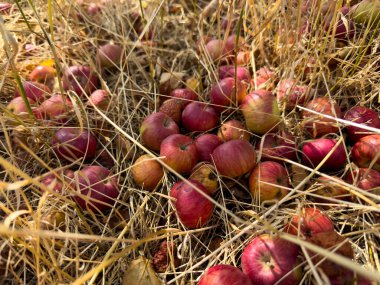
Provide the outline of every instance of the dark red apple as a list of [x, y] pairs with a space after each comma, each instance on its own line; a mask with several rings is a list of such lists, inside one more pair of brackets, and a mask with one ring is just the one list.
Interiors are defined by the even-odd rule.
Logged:
[[240, 81], [236, 81], [236, 86], [235, 83], [235, 79], [231, 77], [227, 77], [219, 81], [212, 89], [210, 95], [210, 100], [217, 112], [221, 113], [222, 112], [228, 109], [228, 107], [236, 107], [245, 97], [247, 93], [246, 88]]
[[206, 43], [205, 48], [207, 55], [212, 61], [216, 61], [221, 59], [222, 57], [226, 55], [226, 50], [225, 52], [223, 40], [219, 39], [212, 39]]
[[77, 203], [81, 208], [98, 212], [104, 212], [109, 209], [112, 208], [119, 194], [119, 189], [117, 177], [112, 175], [109, 170], [101, 166], [88, 166], [75, 173], [75, 180], [70, 185], [75, 189], [77, 193], [74, 198]]
[[[302, 115], [304, 126], [306, 131], [311, 134], [315, 138], [320, 137], [327, 134], [333, 133], [337, 133], [339, 130], [337, 123], [334, 119], [327, 118], [321, 115], [314, 114], [307, 110], [303, 110]], [[338, 118], [342, 117], [341, 109], [340, 108], [335, 101], [332, 101], [325, 97], [317, 97], [306, 104], [305, 108], [309, 109], [316, 112], [326, 115]]]
[[182, 99], [180, 100], [184, 103], [184, 107], [185, 106], [193, 101], [198, 101], [199, 99], [198, 95], [193, 91], [189, 89], [182, 89], [178, 88], [180, 89], [175, 89], [172, 91], [171, 91], [169, 96], [175, 98]]
[[285, 79], [280, 81], [277, 87], [277, 97], [279, 101], [285, 105], [286, 110], [290, 111], [294, 109], [297, 105], [303, 105], [307, 97], [308, 86], [304, 85], [298, 85], [296, 81], [292, 79]]
[[223, 143], [219, 138], [219, 137], [213, 134], [204, 134], [199, 136], [195, 139], [195, 143], [199, 156], [199, 161], [204, 161], [211, 162], [211, 155], [215, 148]]
[[351, 153], [354, 163], [361, 168], [369, 168], [370, 166], [375, 170], [380, 172], [380, 134], [375, 134], [377, 135], [372, 135], [366, 136], [362, 138], [357, 142], [355, 144], [352, 149]]
[[293, 285], [298, 284], [302, 277], [301, 267], [299, 265], [298, 257], [299, 247], [296, 245], [279, 237], [263, 234], [253, 239], [244, 250], [242, 254], [242, 258], [241, 262], [242, 266], [242, 270], [249, 278], [253, 284], [268, 285], [278, 284], [287, 285]]
[[198, 161], [198, 154], [197, 149], [193, 140], [189, 137], [184, 135], [178, 134], [173, 134], [164, 139], [161, 144], [160, 151], [160, 156], [162, 157], [162, 161], [172, 168], [175, 171], [181, 174], [186, 174], [190, 173]]
[[296, 150], [295, 137], [291, 134], [285, 131], [281, 131], [277, 133], [270, 133], [266, 134], [262, 137], [261, 142], [256, 145], [256, 149], [262, 153], [262, 160], [278, 160], [278, 158], [285, 158], [291, 160], [296, 161]]
[[255, 133], [260, 134], [264, 134], [268, 132], [276, 129], [281, 120], [280, 112], [276, 98], [270, 91], [262, 90], [257, 90], [252, 93], [248, 94], [244, 99], [241, 105], [241, 109], [245, 119], [248, 129]]
[[373, 169], [364, 168], [360, 168], [352, 171], [352, 173], [348, 172], [344, 178], [344, 179], [347, 183], [352, 184], [364, 190], [370, 190], [374, 188], [380, 187], [380, 172], [377, 171]]
[[326, 32], [330, 32], [335, 38], [340, 39], [347, 39], [352, 38], [355, 34], [355, 27], [354, 23], [348, 16], [348, 14], [349, 10], [347, 6], [343, 6], [340, 12], [336, 14], [337, 18], [335, 20], [334, 17], [334, 11], [331, 11], [324, 17], [322, 25], [323, 25]]
[[62, 82], [63, 87], [66, 91], [73, 90], [78, 96], [82, 96], [84, 94], [90, 94], [94, 91], [99, 88], [100, 84], [98, 76], [92, 71], [89, 67], [80, 65], [74, 65], [76, 66], [71, 66], [65, 70], [63, 75]]
[[246, 140], [233, 140], [226, 142], [215, 148], [211, 156], [212, 160], [215, 165], [217, 170], [221, 175], [233, 178], [240, 176], [250, 171], [255, 167], [256, 163], [256, 155], [254, 147]]
[[65, 96], [61, 94], [56, 94], [51, 97], [43, 102], [37, 109], [42, 119], [49, 120], [59, 123], [65, 123], [68, 119], [68, 113], [72, 110], [73, 106], [71, 101], [68, 96]]
[[239, 269], [235, 267], [230, 265], [219, 264], [209, 268], [202, 276], [199, 282], [199, 285], [252, 285], [250, 279]]
[[330, 232], [334, 231], [334, 225], [330, 219], [327, 215], [317, 208], [306, 207], [301, 209], [300, 213], [295, 214], [292, 218], [290, 223], [285, 227], [284, 231], [290, 233], [288, 234], [303, 236], [309, 238], [316, 234], [323, 232]]
[[[193, 180], [188, 180], [187, 183], [184, 181], [180, 181], [174, 184], [170, 192], [170, 196], [176, 199], [174, 203], [177, 215], [182, 224], [191, 229], [200, 228], [207, 223], [210, 219], [213, 213], [214, 208], [214, 204], [200, 193], [199, 194], [199, 190], [207, 194], [206, 188], [202, 184], [197, 181]], [[189, 182], [195, 186], [188, 185]], [[200, 190], [195, 189], [194, 186], [199, 189]]]
[[[345, 113], [343, 118], [348, 121], [367, 126], [380, 129], [380, 120], [379, 116], [377, 112], [371, 109], [361, 106], [356, 106], [351, 108]], [[362, 138], [373, 133], [362, 128], [354, 126], [347, 124], [347, 131], [350, 141], [355, 142], [359, 141]]]
[[[337, 141], [333, 139], [325, 139], [321, 138], [306, 142], [302, 148], [302, 160], [305, 165], [314, 168], [318, 166], [326, 156], [330, 153], [337, 143]], [[342, 169], [345, 165], [347, 161], [346, 151], [344, 146], [342, 142], [341, 142], [338, 147], [334, 150], [330, 156], [323, 164], [319, 169], [322, 171], [336, 171]]]
[[94, 158], [96, 153], [97, 143], [95, 136], [91, 134], [88, 130], [76, 127], [60, 128], [54, 135], [52, 141], [52, 147], [54, 151], [59, 158], [64, 159], [70, 161], [74, 161], [80, 158], [89, 159]]
[[218, 184], [218, 178], [217, 173], [215, 168], [212, 164], [208, 163], [201, 162], [196, 165], [192, 171], [192, 172], [189, 179], [191, 179], [199, 182], [207, 189], [207, 193], [210, 195], [214, 194], [217, 190]]
[[151, 114], [145, 118], [141, 125], [140, 130], [140, 134], [143, 144], [152, 149], [157, 151], [161, 149], [160, 148], [162, 141], [167, 137], [173, 134], [179, 134], [179, 128], [177, 124], [170, 117], [163, 113], [157, 112]]
[[217, 136], [224, 142], [236, 139], [241, 139], [245, 140], [250, 141], [251, 136], [247, 129], [245, 127], [240, 121], [236, 120], [231, 120], [224, 122], [219, 129]]
[[[37, 102], [40, 102], [49, 97], [51, 93], [51, 90], [45, 85], [41, 83], [29, 81], [25, 81], [22, 83], [26, 96], [27, 97]], [[21, 92], [19, 88], [17, 87], [14, 92], [14, 96], [17, 97], [21, 96]]]
[[99, 66], [103, 68], [119, 67], [120, 63], [123, 53], [123, 47], [120, 45], [111, 42], [101, 46], [98, 50], [96, 56], [96, 60]]
[[235, 75], [238, 81], [243, 82], [249, 83], [251, 80], [251, 76], [248, 69], [244, 67], [238, 66], [237, 66], [235, 70], [235, 66], [231, 65], [227, 65], [223, 66], [219, 66], [219, 78], [220, 80], [228, 77], [235, 78]]
[[204, 103], [198, 102], [192, 102], [185, 107], [182, 113], [182, 125], [188, 130], [192, 132], [205, 132], [211, 130], [217, 126], [219, 120], [218, 115], [214, 108]]
[[150, 155], [146, 154], [139, 157], [131, 167], [131, 172], [133, 179], [138, 186], [144, 189], [149, 191], [153, 191], [158, 185], [161, 181], [164, 175], [164, 171], [160, 163]]
[[258, 163], [256, 167], [252, 171], [249, 178], [249, 189], [254, 199], [261, 203], [265, 201], [271, 201], [280, 200], [286, 196], [289, 191], [290, 185], [288, 176], [289, 176], [288, 172], [282, 164], [272, 161], [266, 161], [264, 162]]

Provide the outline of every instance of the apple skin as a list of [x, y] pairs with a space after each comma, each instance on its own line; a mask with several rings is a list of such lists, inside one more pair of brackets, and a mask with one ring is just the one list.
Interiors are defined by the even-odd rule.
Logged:
[[159, 151], [162, 141], [169, 136], [175, 134], [179, 134], [179, 127], [170, 117], [163, 113], [156, 112], [147, 116], [142, 123], [140, 129], [140, 133], [141, 139], [144, 145], [155, 151]]
[[76, 66], [71, 66], [67, 68], [64, 72], [62, 79], [62, 83], [64, 90], [69, 91], [67, 90], [72, 90], [79, 96], [83, 96], [85, 92], [86, 94], [90, 94], [96, 90], [100, 86], [100, 82], [98, 77], [89, 67], [80, 65], [74, 65]]
[[296, 153], [296, 148], [295, 137], [291, 134], [285, 131], [281, 131], [276, 133], [270, 133], [266, 134], [262, 137], [261, 142], [256, 145], [256, 149], [262, 152], [262, 161], [268, 160], [281, 161], [281, 160], [277, 158], [284, 158], [295, 161], [297, 160]]
[[206, 132], [216, 127], [219, 120], [218, 115], [214, 108], [204, 103], [198, 102], [192, 102], [185, 107], [182, 113], [182, 125], [188, 130], [192, 132]]
[[200, 162], [193, 169], [189, 179], [191, 179], [199, 182], [206, 188], [209, 195], [213, 195], [217, 191], [218, 185], [218, 178], [217, 173], [215, 168], [212, 164], [208, 163]]
[[162, 103], [162, 104], [159, 109], [159, 112], [165, 114], [171, 118], [179, 125], [181, 122], [182, 112], [186, 104], [181, 100], [173, 98], [170, 99], [166, 100]]
[[57, 74], [56, 69], [50, 66], [36, 66], [29, 75], [29, 80], [41, 83], [46, 85], [51, 90], [55, 89], [54, 88], [54, 83], [56, 75]]
[[262, 90], [257, 90], [252, 93], [248, 94], [244, 99], [241, 105], [241, 110], [245, 119], [248, 129], [257, 134], [264, 134], [268, 132], [276, 129], [281, 120], [280, 111], [278, 107], [277, 100], [270, 91]]
[[102, 89], [98, 89], [91, 93], [88, 100], [87, 106], [92, 107], [93, 105], [103, 111], [107, 111], [109, 109], [110, 101], [111, 98], [107, 91]]
[[240, 139], [250, 141], [251, 135], [250, 137], [250, 133], [249, 133], [241, 122], [237, 120], [231, 120], [224, 122], [219, 129], [217, 136], [224, 142], [236, 139]]
[[[212, 216], [214, 208], [214, 204], [197, 191], [194, 187], [189, 185], [185, 181], [180, 181], [174, 184], [170, 192], [170, 196], [176, 199], [174, 203], [177, 215], [179, 219], [187, 228], [192, 229], [200, 228], [209, 221]], [[197, 181], [193, 180], [187, 180], [194, 185], [200, 190], [205, 193], [207, 193], [206, 188], [202, 184]]]
[[210, 101], [213, 106], [218, 113], [222, 113], [224, 111], [228, 110], [228, 107], [232, 107], [236, 106], [246, 97], [247, 91], [246, 87], [241, 82], [236, 80], [236, 86], [235, 83], [235, 78], [230, 77], [226, 77], [218, 82], [212, 89], [210, 95]]
[[215, 148], [222, 144], [223, 142], [219, 137], [213, 134], [204, 134], [199, 136], [195, 139], [195, 143], [199, 156], [199, 161], [202, 161], [211, 162], [211, 155]]
[[74, 171], [68, 169], [64, 171], [58, 171], [57, 174], [61, 179], [57, 178], [57, 176], [53, 173], [51, 173], [44, 177], [40, 182], [43, 184], [53, 192], [62, 193], [62, 192], [64, 185], [64, 181], [68, 182], [70, 185], [69, 181], [71, 181], [74, 177]]
[[278, 100], [284, 104], [287, 111], [289, 111], [293, 110], [296, 106], [297, 105], [303, 105], [305, 101], [307, 98], [307, 94], [308, 86], [296, 84], [295, 80], [291, 79], [285, 79], [280, 81], [277, 87], [277, 96]]
[[[29, 81], [25, 81], [22, 83], [26, 96], [27, 97], [33, 100], [33, 101], [40, 102], [49, 97], [51, 93], [51, 91], [49, 87], [41, 83]], [[19, 97], [21, 96], [21, 92], [19, 88], [17, 86], [14, 93], [14, 97]]]
[[[347, 183], [352, 184], [364, 190], [370, 190], [374, 188], [380, 187], [380, 172], [377, 171], [373, 169], [364, 168], [361, 168], [353, 170], [353, 173], [349, 172], [348, 172], [344, 178], [344, 179]], [[375, 193], [380, 194], [379, 192], [375, 190]]]
[[[351, 108], [345, 113], [343, 117], [345, 120], [350, 121], [372, 127], [380, 129], [380, 119], [378, 114], [374, 110], [361, 106], [356, 106]], [[357, 142], [362, 138], [366, 136], [371, 134], [370, 132], [364, 129], [354, 126], [347, 125], [347, 129], [348, 137], [351, 142]]]
[[237, 80], [242, 82], [249, 83], [251, 80], [251, 76], [248, 69], [244, 67], [238, 66], [236, 68], [236, 72], [235, 70], [235, 66], [231, 65], [226, 65], [224, 66], [220, 66], [218, 71], [219, 77], [220, 80], [228, 77], [235, 78], [235, 74]]
[[372, 168], [380, 173], [380, 134], [372, 135], [366, 136], [362, 138], [357, 142], [355, 144], [352, 149], [351, 153], [354, 163], [361, 168], [367, 168], [374, 162]]
[[119, 66], [123, 53], [123, 47], [117, 44], [112, 43], [108, 43], [99, 47], [96, 56], [96, 60], [99, 66], [103, 68], [108, 68], [115, 67]]
[[148, 191], [152, 192], [158, 186], [162, 179], [164, 175], [164, 171], [160, 163], [150, 155], [146, 154], [139, 157], [131, 167], [131, 172], [133, 179], [138, 186]]
[[275, 75], [273, 71], [271, 71], [269, 67], [263, 66], [265, 67], [262, 67], [256, 71], [256, 78], [252, 80], [251, 85], [257, 90], [263, 89], [270, 90], [274, 89], [274, 85], [273, 83]]
[[193, 101], [197, 101], [199, 100], [199, 96], [193, 91], [189, 89], [185, 89], [177, 88], [179, 89], [174, 89], [174, 90], [170, 92], [170, 97], [179, 99], [182, 103], [183, 101], [184, 107]]
[[223, 40], [217, 39], [211, 39], [206, 43], [205, 48], [206, 52], [213, 62], [221, 59], [222, 57], [226, 55], [226, 50], [225, 52]]
[[216, 148], [214, 150], [211, 156], [217, 170], [221, 175], [226, 176], [231, 178], [235, 178], [240, 176], [250, 171], [255, 167], [256, 163], [256, 154], [254, 148], [248, 141], [242, 140], [232, 140], [222, 144]]
[[119, 194], [119, 188], [116, 176], [112, 176], [109, 170], [101, 166], [88, 166], [77, 172], [74, 177], [77, 178], [70, 184], [77, 192], [87, 197], [82, 197], [78, 195], [74, 195], [74, 199], [79, 206], [83, 209], [91, 210], [95, 212], [101, 212], [103, 213], [108, 210], [114, 205], [115, 201]]
[[[235, 51], [235, 49], [237, 53], [240, 49], [241, 50], [245, 43], [244, 38], [241, 36], [239, 36], [239, 39], [237, 34], [232, 34], [227, 38], [225, 42], [224, 49], [225, 53], [229, 55], [234, 55]], [[237, 39], [238, 41], [237, 46], [236, 43]]]
[[[310, 112], [303, 109], [302, 116], [305, 129], [313, 138], [317, 138], [327, 134], [334, 133], [338, 133], [339, 129], [335, 120], [323, 117], [319, 115]], [[342, 118], [342, 113], [340, 108], [335, 101], [331, 101], [325, 97], [318, 97], [306, 103], [305, 108], [327, 115], [335, 117], [333, 109], [334, 110], [337, 118]]]
[[259, 162], [256, 167], [252, 171], [249, 178], [249, 189], [253, 197], [260, 203], [267, 201], [276, 200], [280, 200], [285, 197], [288, 192], [288, 190], [291, 186], [288, 177], [288, 173], [283, 165], [279, 163], [272, 161]]
[[57, 123], [62, 123], [67, 122], [68, 118], [68, 112], [72, 109], [73, 105], [71, 101], [68, 97], [61, 94], [55, 94], [43, 102], [36, 110], [40, 115], [42, 119]]
[[[14, 98], [9, 102], [7, 106], [7, 110], [8, 110], [15, 115], [19, 116], [21, 118], [28, 118], [29, 116], [28, 112], [27, 107], [22, 97], [18, 97]], [[35, 105], [35, 101], [32, 99], [27, 97], [27, 100], [32, 108], [33, 105]]]
[[317, 208], [306, 207], [302, 209], [300, 213], [293, 216], [290, 223], [285, 227], [284, 231], [290, 234], [295, 235], [303, 236], [309, 238], [316, 234], [323, 232], [330, 232], [334, 231], [334, 225], [328, 216], [321, 211]]
[[[300, 248], [296, 245], [279, 237], [271, 236], [267, 234], [263, 234], [253, 239], [243, 251], [241, 260], [242, 270], [251, 280], [252, 284], [269, 285], [277, 284], [286, 285], [291, 285], [298, 284], [302, 277], [301, 267], [294, 268], [298, 265], [298, 253]], [[284, 275], [288, 275], [281, 282], [277, 283]]]
[[[328, 199], [328, 198], [332, 198], [344, 201], [351, 201], [351, 199], [350, 192], [348, 191], [342, 186], [337, 182], [334, 181], [329, 178], [325, 177], [319, 177], [317, 180], [321, 185], [320, 189], [318, 189], [314, 192], [313, 193], [318, 195], [322, 197], [313, 197], [314, 200], [321, 203], [336, 203]], [[345, 181], [339, 178], [340, 177], [332, 176], [333, 177], [339, 181], [340, 181], [344, 182]], [[331, 207], [326, 206], [322, 207], [326, 209], [327, 209]]]
[[162, 161], [171, 167], [175, 171], [181, 174], [189, 174], [194, 167], [198, 161], [198, 152], [194, 140], [187, 136], [180, 134], [173, 134], [164, 139], [161, 144], [160, 151], [160, 156], [163, 157]]
[[94, 158], [96, 153], [97, 143], [95, 136], [91, 134], [88, 130], [74, 127], [60, 128], [54, 135], [52, 141], [52, 146], [53, 150], [58, 157], [65, 160], [70, 161], [74, 161], [80, 158], [89, 159]]
[[248, 277], [239, 269], [235, 267], [230, 265], [219, 264], [209, 268], [202, 276], [198, 284], [199, 285], [252, 285], [252, 284]]
[[[305, 165], [314, 168], [319, 165], [319, 164], [336, 145], [337, 141], [333, 139], [326, 139], [320, 138], [305, 143], [302, 148], [302, 160]], [[347, 161], [346, 152], [343, 143], [340, 144], [334, 151], [326, 161], [320, 168], [321, 171], [336, 171], [342, 169], [345, 165]]]

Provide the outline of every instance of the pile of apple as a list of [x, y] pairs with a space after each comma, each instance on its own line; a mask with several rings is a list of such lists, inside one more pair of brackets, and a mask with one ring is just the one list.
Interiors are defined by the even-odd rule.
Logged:
[[[150, 191], [158, 190], [166, 169], [176, 174], [180, 179], [171, 188], [170, 193], [177, 216], [182, 225], [190, 229], [199, 228], [207, 224], [212, 217], [214, 209], [213, 197], [218, 191], [221, 179], [237, 180], [248, 188], [256, 202], [270, 204], [283, 200], [296, 185], [291, 180], [291, 164], [298, 163], [317, 173], [316, 181], [320, 186], [311, 199], [322, 204], [320, 209], [314, 207], [302, 208], [300, 213], [292, 217], [290, 223], [284, 226], [284, 231], [301, 237], [323, 248], [329, 249], [340, 246], [336, 253], [353, 260], [353, 251], [348, 241], [335, 231], [333, 222], [323, 211], [323, 207], [334, 207], [341, 201], [353, 202], [359, 199], [344, 183], [378, 194], [375, 188], [380, 186], [380, 118], [376, 110], [363, 106], [356, 106], [343, 110], [337, 101], [326, 95], [320, 94], [310, 86], [299, 84], [295, 78], [285, 78], [267, 66], [258, 69], [252, 78], [247, 58], [248, 52], [243, 40], [234, 34], [226, 39], [203, 39], [198, 48], [205, 51], [205, 59], [220, 64], [217, 71], [220, 80], [208, 88], [209, 92], [200, 97], [191, 89], [174, 89], [158, 109], [143, 120], [140, 130], [140, 138], [143, 145], [159, 157], [149, 154], [141, 156], [132, 166], [132, 175], [137, 186]], [[209, 269], [203, 276], [199, 284], [298, 284], [303, 275], [302, 253], [298, 246], [279, 237], [266, 234], [256, 237], [244, 250], [242, 256], [242, 272], [237, 268], [227, 265], [218, 265]], [[308, 250], [308, 254], [333, 284], [351, 284], [355, 279], [353, 272]], [[297, 142], [294, 129], [284, 123], [283, 118], [290, 113], [296, 113], [300, 120], [299, 126], [305, 138], [304, 142]], [[369, 284], [365, 278], [358, 277], [359, 284]]]

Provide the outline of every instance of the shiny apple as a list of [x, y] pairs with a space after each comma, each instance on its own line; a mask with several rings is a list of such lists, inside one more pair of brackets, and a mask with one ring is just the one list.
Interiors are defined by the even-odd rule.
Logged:
[[198, 102], [192, 102], [185, 107], [182, 113], [182, 125], [188, 130], [192, 132], [206, 132], [216, 127], [219, 120], [218, 115], [215, 109], [211, 106], [204, 103]]

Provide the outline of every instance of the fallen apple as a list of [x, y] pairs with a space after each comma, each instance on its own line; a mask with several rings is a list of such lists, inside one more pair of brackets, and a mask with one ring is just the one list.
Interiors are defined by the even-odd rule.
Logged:
[[139, 157], [131, 167], [131, 172], [133, 179], [138, 186], [146, 190], [151, 191], [155, 190], [161, 181], [164, 175], [163, 169], [160, 163], [150, 155], [146, 154]]
[[189, 179], [194, 180], [199, 182], [207, 189], [207, 193], [210, 195], [214, 194], [217, 190], [218, 186], [218, 178], [217, 173], [215, 168], [212, 164], [208, 163], [201, 162], [196, 165], [192, 171], [192, 172]]
[[[51, 91], [48, 86], [38, 82], [26, 81], [25, 80], [22, 84], [26, 96], [36, 102], [40, 102], [44, 100], [50, 96], [51, 92]], [[20, 97], [21, 95], [21, 91], [18, 86], [14, 93], [14, 97]]]
[[67, 68], [64, 72], [62, 79], [62, 84], [65, 91], [71, 90], [75, 92], [78, 96], [82, 96], [84, 94], [90, 94], [97, 89], [100, 85], [99, 78], [88, 66], [76, 65], [75, 66], [71, 66]]
[[221, 125], [218, 131], [218, 137], [224, 142], [236, 139], [240, 139], [250, 141], [251, 135], [241, 122], [237, 120], [228, 120]]
[[223, 142], [219, 137], [213, 134], [204, 134], [199, 136], [195, 139], [195, 143], [199, 156], [199, 161], [204, 161], [211, 162], [211, 155], [215, 148], [222, 144]]
[[283, 158], [295, 161], [297, 160], [296, 153], [296, 148], [295, 137], [291, 134], [285, 131], [280, 131], [276, 133], [270, 133], [266, 134], [262, 137], [261, 142], [256, 145], [256, 149], [261, 152], [262, 156], [262, 160], [269, 160], [282, 161], [279, 159]]
[[380, 172], [380, 134], [375, 134], [377, 135], [372, 135], [366, 136], [360, 139], [353, 147], [351, 152], [352, 158], [355, 164], [361, 168], [372, 168], [375, 170]]
[[182, 113], [182, 125], [188, 130], [192, 132], [206, 132], [216, 127], [219, 120], [218, 115], [214, 108], [204, 103], [198, 102], [192, 102], [185, 107]]
[[209, 268], [202, 276], [198, 284], [199, 285], [252, 285], [250, 279], [239, 269], [233, 266], [229, 265], [222, 264], [218, 264]]

